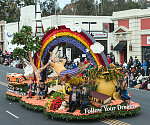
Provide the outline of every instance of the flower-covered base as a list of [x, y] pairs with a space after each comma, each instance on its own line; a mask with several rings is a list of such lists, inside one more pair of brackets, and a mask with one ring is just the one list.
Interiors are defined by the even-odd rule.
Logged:
[[132, 101], [131, 100], [130, 105], [128, 105], [124, 102], [121, 100], [112, 100], [111, 103], [107, 106], [105, 106], [100, 108], [93, 106], [92, 108], [91, 106], [87, 109], [84, 111], [86, 112], [81, 114], [79, 109], [78, 109], [74, 112], [73, 113], [67, 112], [68, 108], [66, 108], [64, 112], [64, 110], [57, 111], [59, 110], [53, 111], [55, 110], [50, 110], [45, 108], [45, 105], [48, 99], [49, 98], [38, 100], [38, 96], [32, 96], [32, 98], [28, 98], [28, 94], [27, 96], [22, 96], [14, 94], [10, 92], [6, 92], [6, 95], [7, 99], [14, 100], [16, 100], [27, 108], [31, 110], [40, 111], [44, 112], [44, 113], [47, 118], [56, 119], [63, 119], [67, 121], [70, 120], [83, 120], [100, 119], [109, 118], [113, 117], [117, 118], [118, 117], [122, 117], [131, 116], [139, 114], [141, 109], [139, 104]]

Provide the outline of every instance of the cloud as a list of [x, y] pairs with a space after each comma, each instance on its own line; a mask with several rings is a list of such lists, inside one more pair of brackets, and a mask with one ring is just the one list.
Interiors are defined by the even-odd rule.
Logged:
[[100, 42], [95, 42], [94, 44], [90, 46], [90, 48], [93, 52], [95, 54], [99, 54], [104, 51], [104, 46], [99, 43]]

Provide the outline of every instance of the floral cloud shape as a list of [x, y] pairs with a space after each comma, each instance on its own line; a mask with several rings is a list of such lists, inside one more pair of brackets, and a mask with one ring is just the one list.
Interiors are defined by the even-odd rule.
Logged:
[[95, 54], [99, 54], [104, 51], [104, 46], [99, 43], [100, 42], [95, 42], [94, 44], [90, 46], [90, 48], [93, 52]]

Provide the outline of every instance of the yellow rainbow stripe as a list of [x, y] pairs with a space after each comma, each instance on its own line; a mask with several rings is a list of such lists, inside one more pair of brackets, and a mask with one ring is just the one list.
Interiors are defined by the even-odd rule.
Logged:
[[[56, 37], [65, 36], [69, 36], [73, 37], [82, 43], [88, 48], [86, 49], [89, 49], [91, 54], [95, 60], [98, 66], [100, 65], [100, 64], [96, 56], [92, 51], [87, 43], [82, 39], [78, 36], [72, 33], [68, 32], [63, 32], [55, 34]], [[54, 40], [55, 39], [53, 35], [52, 37], [49, 38], [45, 43], [42, 48], [40, 52], [40, 56], [39, 54], [40, 58], [42, 58], [43, 53], [45, 49], [48, 45], [48, 44]], [[38, 67], [36, 68], [40, 68], [40, 61], [38, 61]]]

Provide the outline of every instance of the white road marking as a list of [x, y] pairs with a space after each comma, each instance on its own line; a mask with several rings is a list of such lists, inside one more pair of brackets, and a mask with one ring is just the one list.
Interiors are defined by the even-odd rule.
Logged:
[[0, 84], [4, 86], [8, 86], [8, 84], [0, 81]]
[[10, 105], [12, 104], [10, 103], [9, 103]]
[[18, 119], [19, 117], [8, 111], [6, 111], [7, 113], [13, 116]]

